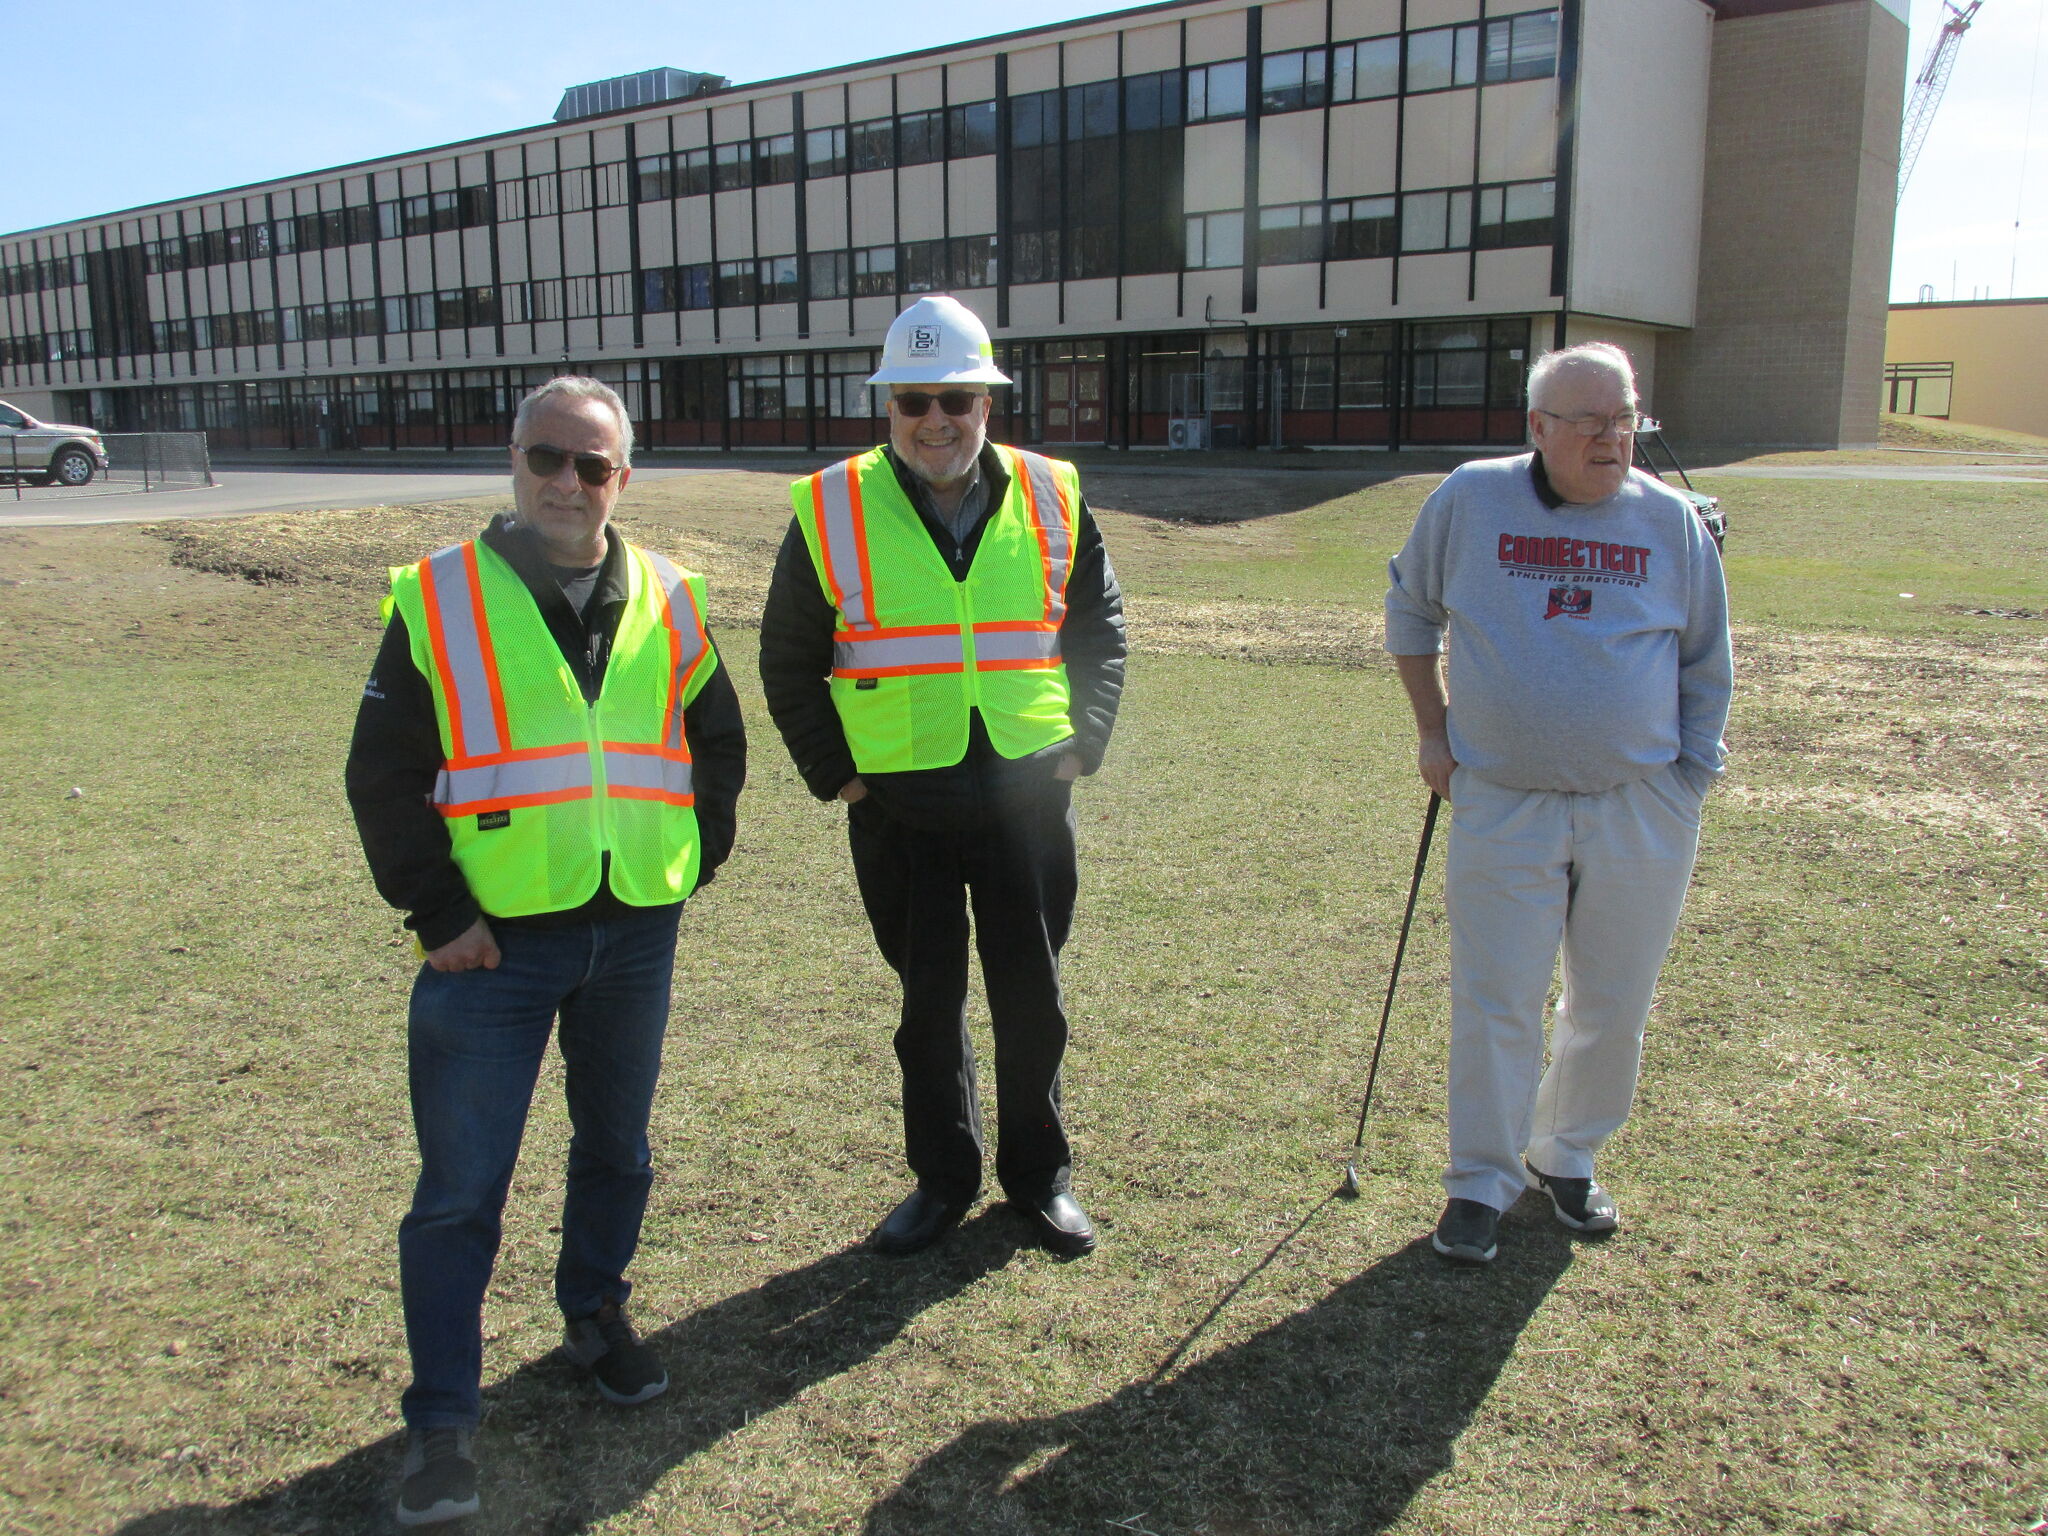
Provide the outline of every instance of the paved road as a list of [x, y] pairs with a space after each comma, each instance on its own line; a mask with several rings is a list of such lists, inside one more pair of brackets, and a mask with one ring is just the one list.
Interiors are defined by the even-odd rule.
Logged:
[[[96, 494], [92, 488], [76, 492], [28, 487], [17, 501], [10, 486], [0, 486], [0, 528], [131, 522], [338, 509], [456, 499], [510, 493], [507, 473], [470, 470], [217, 470], [218, 486], [185, 490]], [[636, 481], [710, 472], [702, 469], [645, 466], [635, 470]]]

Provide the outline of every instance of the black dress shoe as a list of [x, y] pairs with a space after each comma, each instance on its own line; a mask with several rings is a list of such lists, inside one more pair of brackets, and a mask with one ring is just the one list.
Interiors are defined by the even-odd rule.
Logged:
[[881, 1253], [898, 1256], [912, 1254], [929, 1246], [961, 1220], [971, 1206], [971, 1201], [950, 1202], [919, 1187], [900, 1203], [874, 1232], [871, 1241], [874, 1248]]
[[1011, 1204], [1030, 1224], [1043, 1246], [1049, 1251], [1063, 1258], [1081, 1257], [1093, 1251], [1097, 1243], [1096, 1232], [1088, 1216], [1071, 1193], [1061, 1191], [1031, 1201], [1011, 1200]]

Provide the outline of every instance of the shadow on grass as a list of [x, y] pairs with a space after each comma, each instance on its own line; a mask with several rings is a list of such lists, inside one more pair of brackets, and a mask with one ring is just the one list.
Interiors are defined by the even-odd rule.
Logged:
[[[663, 1399], [628, 1414], [603, 1406], [582, 1371], [549, 1357], [530, 1362], [484, 1392], [484, 1422], [476, 1443], [482, 1470], [483, 1515], [453, 1528], [467, 1533], [514, 1532], [570, 1536], [637, 1504], [669, 1470], [813, 1385], [875, 1356], [923, 1312], [1004, 1266], [1023, 1244], [1025, 1230], [999, 1207], [989, 1207], [938, 1250], [902, 1261], [849, 1248], [728, 1298], [646, 1336], [669, 1366], [673, 1388]], [[120, 1526], [115, 1536], [236, 1536], [288, 1532], [334, 1536], [389, 1531], [403, 1436], [392, 1434], [263, 1492], [226, 1506], [188, 1505], [147, 1515]]]
[[[1527, 1323], [1571, 1261], [1571, 1241], [1554, 1223], [1508, 1216], [1499, 1259], [1482, 1271], [1451, 1269], [1421, 1237], [1294, 1316], [1167, 1377], [1243, 1282], [1237, 1284], [1154, 1374], [1091, 1406], [1048, 1417], [984, 1421], [920, 1463], [867, 1517], [867, 1536], [973, 1531], [987, 1536], [1117, 1529], [1159, 1533], [1377, 1532], [1392, 1524], [1426, 1482], [1451, 1466], [1457, 1440], [1483, 1403]], [[1257, 1268], [1263, 1269], [1302, 1228], [1298, 1226]]]

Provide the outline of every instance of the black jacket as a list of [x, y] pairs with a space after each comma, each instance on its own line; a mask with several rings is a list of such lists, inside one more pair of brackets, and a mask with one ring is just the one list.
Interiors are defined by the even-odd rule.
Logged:
[[[1072, 739], [1020, 760], [1003, 759], [990, 745], [977, 710], [972, 718], [967, 756], [954, 767], [859, 776], [879, 806], [900, 819], [930, 825], [969, 825], [979, 820], [992, 792], [1019, 778], [1048, 777], [1062, 754], [1078, 755], [1084, 774], [1097, 771], [1109, 744], [1123, 686], [1126, 650], [1121, 594], [1095, 521], [1084, 503], [1079, 509], [1078, 533], [1060, 635], [1071, 700]], [[822, 590], [800, 526], [793, 517], [777, 558], [761, 625], [760, 674], [771, 715], [807, 787], [819, 800], [831, 800], [857, 771], [828, 689], [837, 612]], [[937, 517], [928, 489], [886, 449], [888, 461], [957, 581], [965, 581], [987, 520], [978, 525], [962, 548]], [[1009, 478], [1000, 455], [988, 446], [978, 460], [992, 512], [1002, 504]]]
[[[409, 913], [407, 924], [430, 951], [458, 937], [482, 914], [452, 856], [449, 832], [430, 798], [443, 757], [430, 684], [415, 665], [403, 615], [393, 613], [360, 704], [345, 771], [346, 791], [377, 889], [387, 902]], [[481, 541], [507, 559], [529, 590], [588, 701], [596, 700], [627, 595], [627, 575], [622, 541], [613, 536], [584, 617], [570, 607], [540, 546], [500, 516], [483, 532]], [[701, 847], [700, 889], [730, 853], [736, 830], [736, 802], [745, 780], [745, 732], [736, 692], [725, 667], [719, 664], [684, 713]], [[492, 924], [558, 925], [630, 911], [610, 891], [607, 881], [589, 903], [572, 911], [515, 919], [491, 917]]]

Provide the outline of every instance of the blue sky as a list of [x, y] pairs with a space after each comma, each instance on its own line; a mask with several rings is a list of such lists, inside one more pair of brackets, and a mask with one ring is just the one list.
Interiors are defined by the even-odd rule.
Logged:
[[[613, 0], [574, 11], [560, 0], [354, 0], [347, 5], [241, 0], [98, 4], [67, 8], [0, 0], [0, 36], [10, 37], [8, 82], [0, 94], [0, 138], [9, 160], [0, 180], [0, 231], [13, 231], [502, 131], [548, 120], [565, 86], [660, 65], [711, 71], [744, 83], [1098, 13], [1104, 4], [1013, 0], [999, 8], [777, 0], [757, 5], [681, 5], [672, 0]], [[1940, 298], [2048, 294], [2048, 120], [2045, 0], [1986, 0], [1960, 54], [1945, 102], [1900, 209], [1892, 294], [1905, 300], [1930, 284]], [[1907, 0], [1913, 28], [1908, 75], [1916, 69], [1942, 17], [1942, 0]]]

